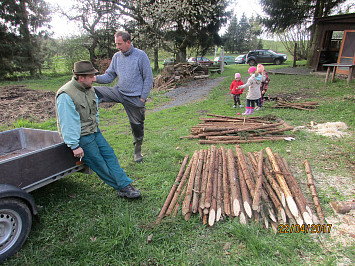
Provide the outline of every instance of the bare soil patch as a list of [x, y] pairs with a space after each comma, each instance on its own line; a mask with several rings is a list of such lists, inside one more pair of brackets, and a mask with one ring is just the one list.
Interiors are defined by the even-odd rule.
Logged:
[[54, 103], [55, 97], [55, 92], [46, 92], [35, 90], [28, 89], [24, 86], [7, 86], [5, 87], [0, 87], [0, 124], [5, 125], [10, 125], [19, 120], [28, 120], [31, 122], [41, 122], [51, 118], [55, 117], [55, 107]]
[[[29, 89], [25, 86], [7, 86], [3, 87], [0, 87], [0, 124], [9, 126], [19, 120], [27, 120], [31, 122], [42, 122], [51, 118], [55, 118], [55, 92], [49, 92]], [[204, 99], [214, 87], [218, 86], [225, 77], [219, 77], [215, 79], [208, 79], [191, 81], [181, 86], [169, 91], [165, 95], [172, 100], [163, 106], [158, 107], [152, 111], [158, 111], [169, 108], [186, 104]], [[100, 103], [100, 108], [109, 108], [111, 107], [116, 103]]]

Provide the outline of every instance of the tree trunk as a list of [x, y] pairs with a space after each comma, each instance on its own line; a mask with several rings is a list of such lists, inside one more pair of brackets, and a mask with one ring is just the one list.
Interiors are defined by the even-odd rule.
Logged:
[[154, 70], [157, 71], [159, 70], [159, 66], [158, 61], [159, 51], [158, 47], [154, 47]]
[[29, 29], [28, 17], [28, 13], [26, 9], [26, 1], [22, 0], [20, 2], [20, 13], [22, 13], [23, 17], [23, 23], [20, 27], [20, 32], [22, 32], [26, 45], [26, 50], [25, 54], [28, 58], [28, 61], [24, 64], [28, 64], [28, 68], [30, 72], [31, 77], [33, 77], [34, 76], [36, 71], [35, 67], [33, 51], [33, 46], [31, 42], [31, 35]]
[[96, 36], [92, 36], [93, 40], [93, 43], [88, 47], [87, 48], [89, 52], [90, 60], [95, 68], [97, 68], [96, 59], [95, 50], [97, 46], [98, 42], [98, 37]]
[[[310, 42], [311, 44], [309, 48], [308, 53], [306, 67], [311, 68], [315, 60], [315, 58], [314, 54], [319, 54], [317, 51], [317, 44], [320, 37], [319, 34], [319, 28], [317, 24], [316, 23], [316, 18], [318, 17], [322, 17], [323, 15], [324, 4], [324, 0], [317, 0], [316, 2], [315, 11], [313, 17], [313, 23], [311, 27], [311, 37]], [[312, 70], [316, 70], [317, 67], [315, 65], [315, 69]]]

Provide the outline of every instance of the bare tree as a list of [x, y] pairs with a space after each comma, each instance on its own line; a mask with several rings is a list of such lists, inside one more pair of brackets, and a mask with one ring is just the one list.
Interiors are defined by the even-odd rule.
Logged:
[[[310, 42], [310, 32], [308, 28], [307, 28], [303, 25], [295, 25], [295, 26], [287, 30], [286, 32], [282, 33], [276, 33], [276, 34], [286, 49], [290, 54], [294, 54], [296, 50], [296, 56], [295, 61], [302, 60], [306, 60], [308, 55], [308, 50]], [[297, 49], [295, 49], [296, 45]]]
[[186, 59], [186, 51], [187, 47], [195, 45], [200, 46], [202, 53], [215, 42], [219, 39], [218, 32], [221, 26], [226, 20], [226, 16], [225, 9], [227, 5], [227, 1], [223, 0], [211, 0], [213, 1], [201, 0], [190, 1], [184, 0], [179, 1], [171, 0], [127, 0], [125, 1], [111, 0], [119, 3], [121, 13], [135, 20], [141, 29], [139, 33], [144, 32], [148, 35], [147, 39], [154, 40], [155, 47], [160, 46], [176, 55], [177, 62], [184, 62]]
[[96, 57], [95, 50], [98, 46], [99, 42], [103, 40], [104, 31], [108, 31], [112, 32], [112, 29], [117, 29], [120, 25], [119, 20], [120, 16], [117, 11], [117, 5], [115, 2], [102, 0], [75, 0], [75, 4], [72, 6], [70, 11], [62, 10], [62, 14], [70, 20], [78, 22], [81, 28], [88, 38], [82, 44], [89, 52], [90, 57], [90, 61], [96, 66]]

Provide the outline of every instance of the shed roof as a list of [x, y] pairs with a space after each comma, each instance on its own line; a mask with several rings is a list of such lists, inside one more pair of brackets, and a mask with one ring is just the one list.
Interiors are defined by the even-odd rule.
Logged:
[[331, 16], [315, 18], [318, 23], [326, 24], [329, 23], [337, 23], [348, 24], [355, 23], [355, 13], [351, 13], [350, 14], [346, 14]]

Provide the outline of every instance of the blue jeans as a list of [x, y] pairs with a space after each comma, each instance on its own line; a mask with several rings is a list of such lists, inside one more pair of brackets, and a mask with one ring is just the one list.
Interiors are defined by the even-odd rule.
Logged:
[[115, 189], [119, 190], [123, 188], [132, 183], [132, 179], [129, 178], [125, 172], [120, 166], [117, 158], [112, 147], [108, 143], [98, 128], [98, 132], [88, 135], [80, 137], [79, 145], [84, 151], [84, 157], [82, 158], [83, 162], [89, 166], [103, 181]]

